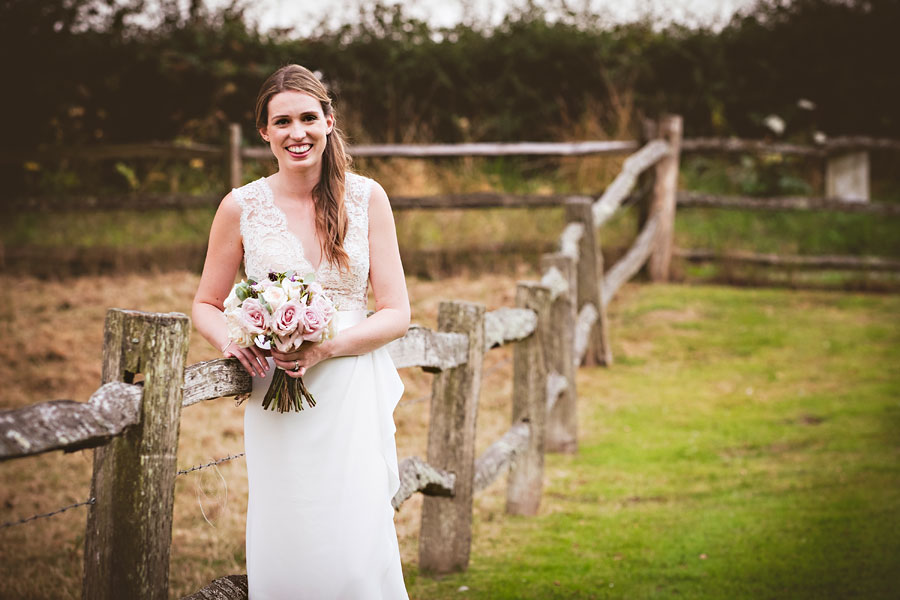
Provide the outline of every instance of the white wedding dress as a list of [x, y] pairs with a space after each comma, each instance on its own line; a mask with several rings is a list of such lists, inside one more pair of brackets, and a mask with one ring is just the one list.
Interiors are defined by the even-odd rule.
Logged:
[[[246, 535], [246, 557], [250, 600], [344, 599], [348, 600], [407, 599], [390, 501], [399, 486], [393, 412], [404, 387], [385, 348], [364, 355], [334, 358], [309, 368], [303, 379], [317, 404], [300, 412], [263, 411], [260, 404], [275, 370], [273, 365], [265, 378], [254, 378], [252, 395], [246, 404], [244, 434], [249, 490]], [[231, 192], [242, 209], [240, 227], [243, 240], [247, 276], [258, 280], [271, 271], [314, 272], [299, 241], [290, 231], [285, 214], [276, 205], [265, 177]], [[368, 202], [372, 181], [349, 172], [346, 177], [345, 205], [350, 223], [344, 245], [352, 264], [349, 274], [323, 262], [315, 276], [336, 304], [338, 331], [365, 320], [369, 264], [368, 237]]]

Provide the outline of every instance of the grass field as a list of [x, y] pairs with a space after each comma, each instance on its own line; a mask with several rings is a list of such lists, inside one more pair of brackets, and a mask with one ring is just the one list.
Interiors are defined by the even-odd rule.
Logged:
[[[573, 456], [548, 455], [543, 503], [536, 518], [505, 516], [502, 480], [476, 497], [472, 560], [467, 573], [434, 579], [418, 573], [416, 548], [421, 497], [408, 500], [396, 517], [406, 578], [412, 599], [465, 598], [896, 598], [900, 590], [900, 399], [899, 297], [845, 293], [704, 287], [628, 285], [611, 306], [614, 367], [579, 369], [580, 450]], [[103, 313], [109, 305], [156, 311], [187, 310], [198, 278], [191, 273], [169, 275], [83, 278], [54, 283], [0, 276], [4, 293], [0, 325], [6, 343], [0, 351], [1, 409], [53, 398], [85, 399], [98, 385]], [[241, 459], [177, 479], [171, 570], [172, 598], [191, 593], [218, 575], [242, 572], [246, 477]], [[0, 598], [79, 598], [85, 508], [59, 516], [0, 531]], [[19, 518], [85, 499], [89, 493], [90, 450], [71, 455], [51, 454], [7, 463], [0, 467], [0, 521]], [[178, 461], [180, 469], [241, 450], [241, 410], [224, 399], [184, 411]], [[409, 280], [415, 321], [433, 327], [439, 299], [450, 296], [485, 303], [491, 308], [512, 304], [515, 277], [493, 276], [479, 279]], [[509, 351], [489, 352], [479, 414], [477, 447], [480, 452], [508, 427], [510, 383]], [[396, 412], [398, 455], [424, 454], [430, 375], [404, 369], [407, 391]], [[188, 359], [190, 363], [214, 357], [215, 351], [194, 334]], [[36, 298], [26, 304], [12, 298]]]
[[900, 590], [900, 372], [900, 334], [894, 318], [900, 303], [896, 297], [704, 287], [632, 287], [613, 309], [613, 341], [618, 363], [611, 369], [581, 369], [579, 375], [581, 446], [577, 456], [548, 456], [544, 501], [537, 519], [503, 517], [499, 500], [490, 513], [476, 513], [475, 553], [469, 573], [436, 582], [422, 577], [410, 578], [420, 598], [462, 597], [455, 591], [465, 584], [471, 598], [896, 598]]

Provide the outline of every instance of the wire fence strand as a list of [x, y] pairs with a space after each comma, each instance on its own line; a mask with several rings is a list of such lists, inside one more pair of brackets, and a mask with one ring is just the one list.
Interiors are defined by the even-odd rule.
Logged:
[[22, 524], [39, 519], [51, 517], [69, 510], [75, 508], [86, 505], [92, 505], [96, 503], [96, 498], [91, 497], [87, 500], [66, 506], [60, 508], [54, 511], [46, 513], [38, 514], [22, 519], [14, 521], [10, 521], [0, 524], [0, 529], [2, 529]]
[[184, 475], [194, 471], [200, 470], [220, 464], [224, 462], [236, 459], [245, 456], [244, 452], [227, 456], [201, 465], [197, 465], [188, 469], [178, 471], [177, 476]]
[[[92, 505], [96, 503], [96, 498], [92, 497], [84, 501], [65, 506], [50, 512], [33, 515], [19, 520], [9, 521], [0, 524], [0, 529], [21, 525], [35, 520], [52, 517], [77, 507], [88, 505]], [[225, 462], [245, 456], [245, 453], [242, 452], [237, 454], [231, 455], [203, 464], [194, 466], [190, 468], [177, 471], [176, 476], [184, 475], [196, 471], [215, 466]]]

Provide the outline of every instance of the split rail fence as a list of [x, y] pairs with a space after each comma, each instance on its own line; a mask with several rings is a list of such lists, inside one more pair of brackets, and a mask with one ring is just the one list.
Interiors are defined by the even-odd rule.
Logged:
[[[506, 512], [533, 516], [541, 503], [544, 453], [577, 451], [576, 368], [580, 365], [613, 365], [606, 308], [621, 286], [646, 265], [651, 281], [666, 281], [671, 263], [682, 123], [677, 115], [660, 120], [657, 137], [626, 158], [622, 170], [600, 198], [578, 197], [565, 198], [566, 224], [556, 252], [542, 256], [540, 281], [518, 283], [515, 306], [488, 312], [481, 305], [453, 300], [440, 304], [437, 331], [415, 326], [388, 347], [397, 368], [416, 367], [434, 373], [426, 459], [411, 456], [400, 461], [401, 487], [391, 502], [397, 510], [415, 492], [424, 495], [419, 541], [419, 567], [423, 572], [444, 573], [467, 569], [471, 544], [473, 495], [507, 474]], [[58, 400], [0, 413], [0, 461], [56, 450], [70, 451], [94, 447], [94, 466], [86, 534], [83, 591], [84, 598], [167, 598], [177, 447], [182, 408], [206, 401], [249, 392], [252, 380], [234, 358], [185, 365], [190, 331], [189, 317], [178, 313], [154, 314], [110, 308], [104, 330], [102, 384], [87, 403]], [[480, 456], [475, 458], [476, 417], [485, 352], [513, 343], [513, 391], [510, 429]], [[609, 270], [604, 269], [599, 228], [622, 207], [637, 186], [646, 198], [646, 218], [630, 249]], [[189, 597], [198, 600], [247, 598], [246, 576], [229, 574]]]
[[[205, 248], [201, 243], [153, 249], [64, 248], [56, 251], [43, 247], [0, 247], [0, 265], [11, 271], [32, 272], [43, 264], [68, 265], [74, 273], [89, 265], [100, 265], [105, 270], [125, 267], [146, 268], [161, 264], [190, 268], [202, 264]], [[26, 158], [32, 161], [138, 159], [201, 159], [225, 162], [226, 188], [241, 186], [245, 160], [272, 160], [269, 148], [244, 145], [239, 124], [231, 124], [225, 145], [123, 144], [39, 152]], [[679, 153], [772, 153], [821, 159], [825, 164], [826, 178], [832, 182], [833, 167], [852, 155], [862, 159], [860, 173], [850, 175], [868, 190], [868, 151], [900, 151], [900, 140], [853, 136], [830, 139], [818, 146], [736, 139], [708, 138], [685, 139], [679, 145]], [[351, 148], [356, 157], [396, 157], [419, 158], [522, 155], [575, 156], [620, 154], [639, 150], [637, 140], [560, 143], [486, 143], [418, 145], [362, 145]], [[220, 195], [197, 196], [184, 194], [144, 195], [127, 195], [0, 198], [0, 212], [96, 210], [124, 209], [137, 210], [217, 206]], [[766, 211], [833, 211], [865, 213], [895, 217], [900, 216], [900, 206], [895, 203], [848, 201], [833, 197], [787, 197], [765, 198], [711, 195], [682, 190], [677, 193], [677, 206]], [[900, 272], [900, 259], [872, 256], [785, 256], [747, 252], [717, 252], [698, 248], [670, 250], [679, 259], [697, 262], [721, 262], [765, 265], [795, 269], [829, 269]], [[500, 193], [474, 193], [431, 196], [391, 196], [393, 209], [469, 209], [473, 208], [559, 206], [568, 202], [565, 195], [527, 195]], [[406, 256], [407, 263], [421, 259], [430, 264], [442, 257]], [[0, 162], [23, 162], [23, 156], [0, 155]], [[520, 254], [524, 249], [518, 247], [511, 249]], [[418, 268], [428, 270], [426, 263]]]

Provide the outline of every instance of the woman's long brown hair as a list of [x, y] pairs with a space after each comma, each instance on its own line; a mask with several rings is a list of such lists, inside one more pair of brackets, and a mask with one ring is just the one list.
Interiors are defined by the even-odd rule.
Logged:
[[[349, 257], [343, 247], [348, 227], [348, 219], [344, 203], [345, 173], [352, 159], [346, 152], [343, 134], [335, 124], [328, 136], [322, 159], [322, 170], [319, 182], [312, 191], [315, 204], [316, 228], [325, 260], [344, 270], [349, 269]], [[255, 114], [257, 129], [265, 129], [268, 119], [268, 104], [272, 97], [283, 91], [297, 91], [308, 94], [319, 101], [325, 116], [335, 114], [330, 96], [324, 86], [311, 71], [299, 65], [291, 64], [278, 69], [263, 84], [257, 97]]]

